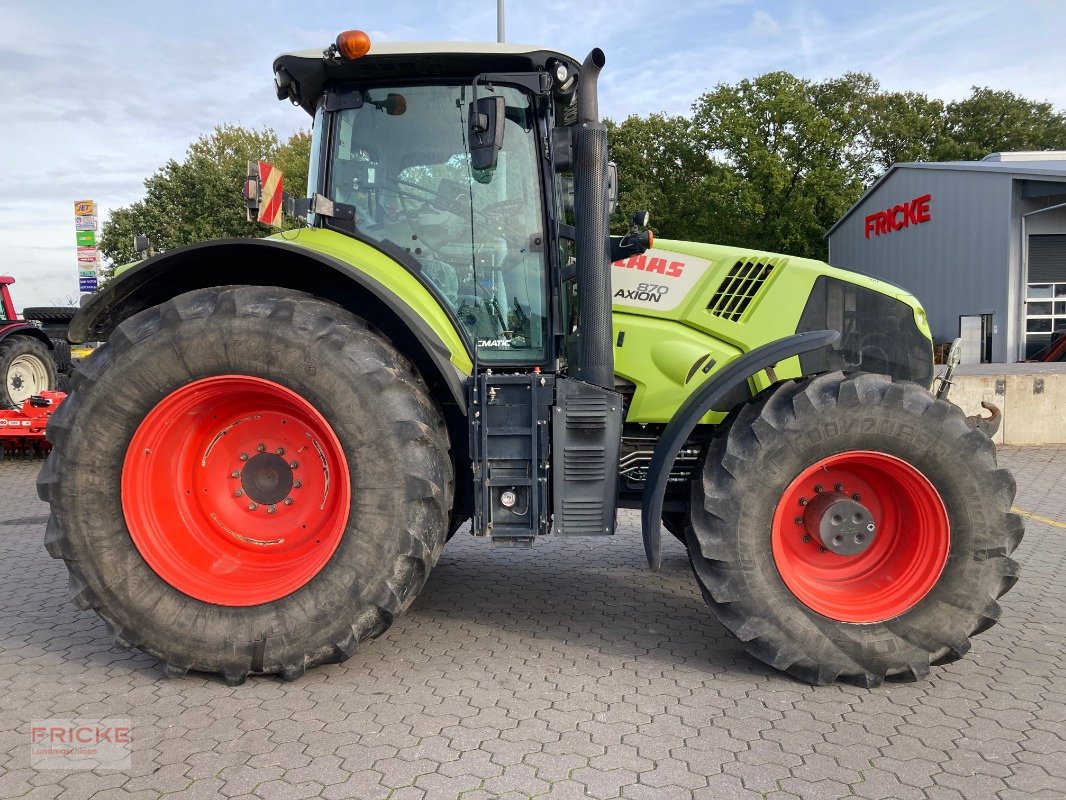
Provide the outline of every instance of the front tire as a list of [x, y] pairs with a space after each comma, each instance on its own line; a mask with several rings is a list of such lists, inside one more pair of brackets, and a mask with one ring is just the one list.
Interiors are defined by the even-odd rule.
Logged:
[[236, 684], [250, 674], [277, 674], [292, 680], [313, 664], [346, 659], [361, 642], [381, 634], [415, 598], [443, 549], [454, 481], [442, 415], [411, 365], [391, 344], [343, 309], [298, 292], [260, 286], [193, 291], [126, 320], [96, 354], [76, 368], [72, 393], [52, 417], [47, 434], [55, 446], [38, 479], [39, 495], [52, 506], [45, 540], [50, 554], [67, 562], [72, 601], [101, 615], [118, 645], [137, 647], [162, 661], [169, 675], [194, 670], [219, 674]]
[[1008, 557], [1022, 539], [1021, 517], [1010, 512], [1016, 485], [1008, 470], [997, 468], [993, 443], [982, 433], [969, 428], [960, 409], [917, 386], [878, 375], [837, 373], [784, 384], [741, 409], [712, 442], [705, 459], [702, 480], [695, 480], [688, 543], [694, 571], [712, 611], [759, 659], [804, 681], [823, 685], [841, 677], [870, 687], [887, 678], [918, 679], [927, 676], [930, 665], [953, 661], [969, 651], [971, 636], [989, 628], [1001, 617], [997, 600], [1017, 581], [1017, 563]]

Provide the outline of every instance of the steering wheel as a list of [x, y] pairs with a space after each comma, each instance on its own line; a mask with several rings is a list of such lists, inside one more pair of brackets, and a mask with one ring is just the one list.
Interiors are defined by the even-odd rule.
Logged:
[[[436, 252], [445, 242], [428, 240], [423, 236], [424, 228], [417, 222], [417, 213], [407, 207], [404, 199], [428, 205], [435, 209], [454, 215], [468, 224], [472, 216], [477, 219], [483, 229], [493, 231], [493, 235], [503, 240], [510, 247], [520, 251], [528, 246], [527, 232], [517, 230], [511, 222], [515, 219], [514, 211], [524, 205], [524, 200], [510, 199], [493, 203], [479, 209], [472, 209], [469, 193], [458, 192], [452, 202], [444, 201], [439, 194], [415, 183], [397, 178], [392, 180], [394, 186], [390, 188], [399, 198], [408, 222], [419, 237]], [[427, 196], [421, 196], [408, 189], [412, 189]]]

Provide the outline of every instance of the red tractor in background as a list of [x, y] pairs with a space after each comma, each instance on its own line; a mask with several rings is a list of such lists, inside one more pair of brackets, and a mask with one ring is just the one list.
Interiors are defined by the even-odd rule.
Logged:
[[[69, 346], [65, 339], [51, 338], [39, 320], [19, 319], [8, 287], [15, 282], [13, 277], [0, 275], [0, 387], [0, 409], [20, 409], [29, 398], [60, 389], [60, 377], [70, 370]], [[70, 309], [71, 317], [75, 309]]]

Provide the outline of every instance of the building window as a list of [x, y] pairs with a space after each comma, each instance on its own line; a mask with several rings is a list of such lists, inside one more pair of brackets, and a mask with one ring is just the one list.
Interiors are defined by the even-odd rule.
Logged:
[[1026, 296], [1025, 347], [1025, 359], [1030, 358], [1066, 332], [1066, 282], [1028, 284]]

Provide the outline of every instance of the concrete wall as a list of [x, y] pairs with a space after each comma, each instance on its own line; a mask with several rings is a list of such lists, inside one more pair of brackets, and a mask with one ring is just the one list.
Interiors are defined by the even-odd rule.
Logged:
[[1066, 365], [1054, 365], [1016, 365], [1035, 369], [1013, 370], [1011, 374], [956, 374], [950, 396], [951, 401], [963, 408], [967, 415], [977, 414], [988, 415], [980, 406], [982, 399], [998, 406], [1003, 414], [1003, 421], [999, 432], [994, 439], [997, 443], [1011, 445], [1065, 444], [1066, 438]]
[[[1011, 175], [922, 166], [895, 168], [830, 236], [830, 263], [897, 284], [918, 297], [928, 313], [933, 334], [937, 341], [949, 341], [958, 336], [960, 315], [993, 313], [993, 361], [1013, 361], [1015, 357], [1007, 348], [1012, 189]], [[931, 193], [930, 221], [881, 235], [865, 237], [865, 216]]]

